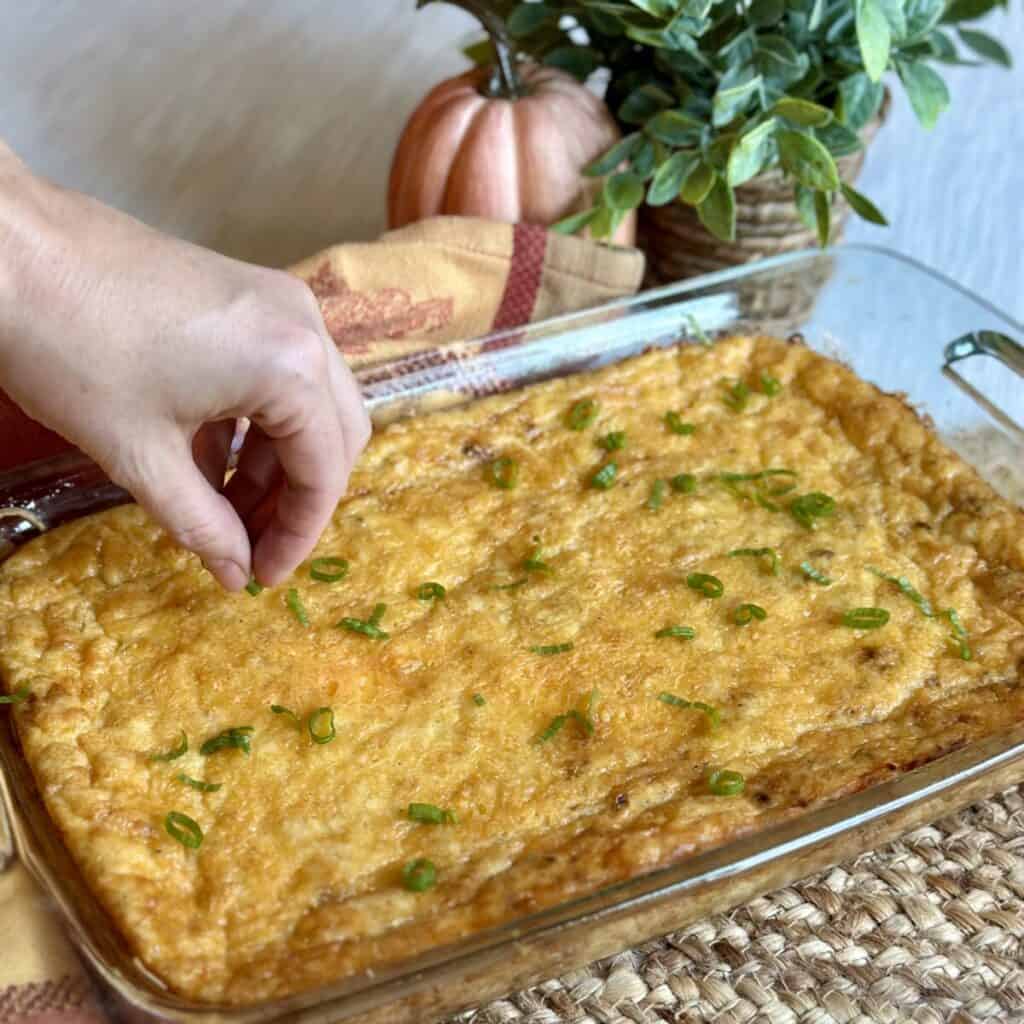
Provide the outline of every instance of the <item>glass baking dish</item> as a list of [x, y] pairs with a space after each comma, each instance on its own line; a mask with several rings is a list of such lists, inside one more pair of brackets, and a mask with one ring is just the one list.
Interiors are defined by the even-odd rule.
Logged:
[[[127, 1019], [192, 1022], [361, 1021], [420, 1024], [624, 949], [885, 842], [908, 829], [1007, 786], [1024, 776], [1024, 726], [1016, 727], [787, 822], [665, 868], [439, 948], [408, 962], [363, 973], [289, 999], [238, 1008], [189, 1003], [168, 991], [127, 948], [75, 868], [39, 798], [7, 715], [0, 719], [0, 817], [7, 818], [7, 840], [0, 821], [0, 862], [18, 856], [56, 905], [85, 961], [114, 1009]], [[983, 301], [915, 263], [881, 249], [851, 246], [825, 253], [797, 253], [694, 280], [537, 325], [370, 365], [357, 374], [377, 422], [412, 414], [620, 360], [650, 346], [705, 341], [716, 334], [755, 331], [801, 337], [810, 347], [846, 362], [885, 391], [903, 392], [943, 437], [1005, 495], [1024, 505], [1024, 329]], [[128, 499], [86, 459], [73, 453], [0, 475], [0, 559], [40, 530]]]

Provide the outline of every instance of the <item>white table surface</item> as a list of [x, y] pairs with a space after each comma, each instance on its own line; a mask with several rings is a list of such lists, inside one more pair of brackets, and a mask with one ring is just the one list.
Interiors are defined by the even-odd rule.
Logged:
[[[0, 133], [36, 168], [63, 183], [86, 190], [165, 229], [248, 259], [281, 266], [337, 240], [372, 238], [384, 228], [384, 200], [391, 153], [407, 115], [432, 83], [464, 67], [456, 45], [473, 24], [461, 11], [439, 5], [413, 14], [413, 0], [174, 0], [26, 0], [5, 6], [0, 34]], [[1016, 69], [950, 69], [953, 105], [930, 135], [919, 130], [899, 88], [892, 116], [870, 152], [860, 185], [888, 214], [894, 226], [886, 230], [855, 222], [847, 238], [887, 246], [921, 259], [1024, 321], [1024, 4], [1011, 0], [1013, 10], [995, 12], [986, 25], [1017, 53]]]

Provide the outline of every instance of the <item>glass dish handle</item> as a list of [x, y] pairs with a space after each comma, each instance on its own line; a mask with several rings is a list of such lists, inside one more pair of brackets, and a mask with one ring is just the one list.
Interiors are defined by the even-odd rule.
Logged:
[[995, 418], [1015, 432], [1024, 434], [1024, 425], [1017, 422], [980, 392], [957, 371], [954, 364], [975, 356], [986, 355], [994, 358], [1019, 377], [1024, 378], [1024, 346], [1004, 333], [990, 330], [978, 330], [960, 336], [945, 347], [943, 373], [977, 401]]

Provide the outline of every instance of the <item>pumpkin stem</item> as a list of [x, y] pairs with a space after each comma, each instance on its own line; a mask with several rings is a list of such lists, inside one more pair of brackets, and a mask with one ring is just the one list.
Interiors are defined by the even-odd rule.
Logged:
[[417, 8], [421, 8], [432, 2], [447, 2], [464, 10], [473, 15], [480, 23], [490, 38], [496, 58], [495, 81], [492, 86], [492, 91], [495, 95], [510, 99], [517, 99], [524, 93], [515, 67], [514, 48], [503, 19], [490, 6], [485, 0], [417, 0]]

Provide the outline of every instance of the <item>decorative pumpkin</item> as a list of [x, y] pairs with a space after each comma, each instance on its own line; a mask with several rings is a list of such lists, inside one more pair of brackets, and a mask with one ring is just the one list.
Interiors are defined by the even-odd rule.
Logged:
[[[549, 225], [593, 205], [600, 184], [581, 175], [582, 168], [620, 139], [619, 129], [603, 102], [568, 73], [550, 67], [515, 64], [503, 24], [484, 4], [468, 0], [453, 0], [479, 18], [490, 35], [496, 66], [476, 68], [439, 84], [426, 97], [408, 120], [393, 160], [389, 181], [388, 220], [391, 229], [438, 214], [477, 216], [494, 220]], [[635, 237], [635, 215], [630, 212], [611, 239], [618, 244], [631, 245]]]

